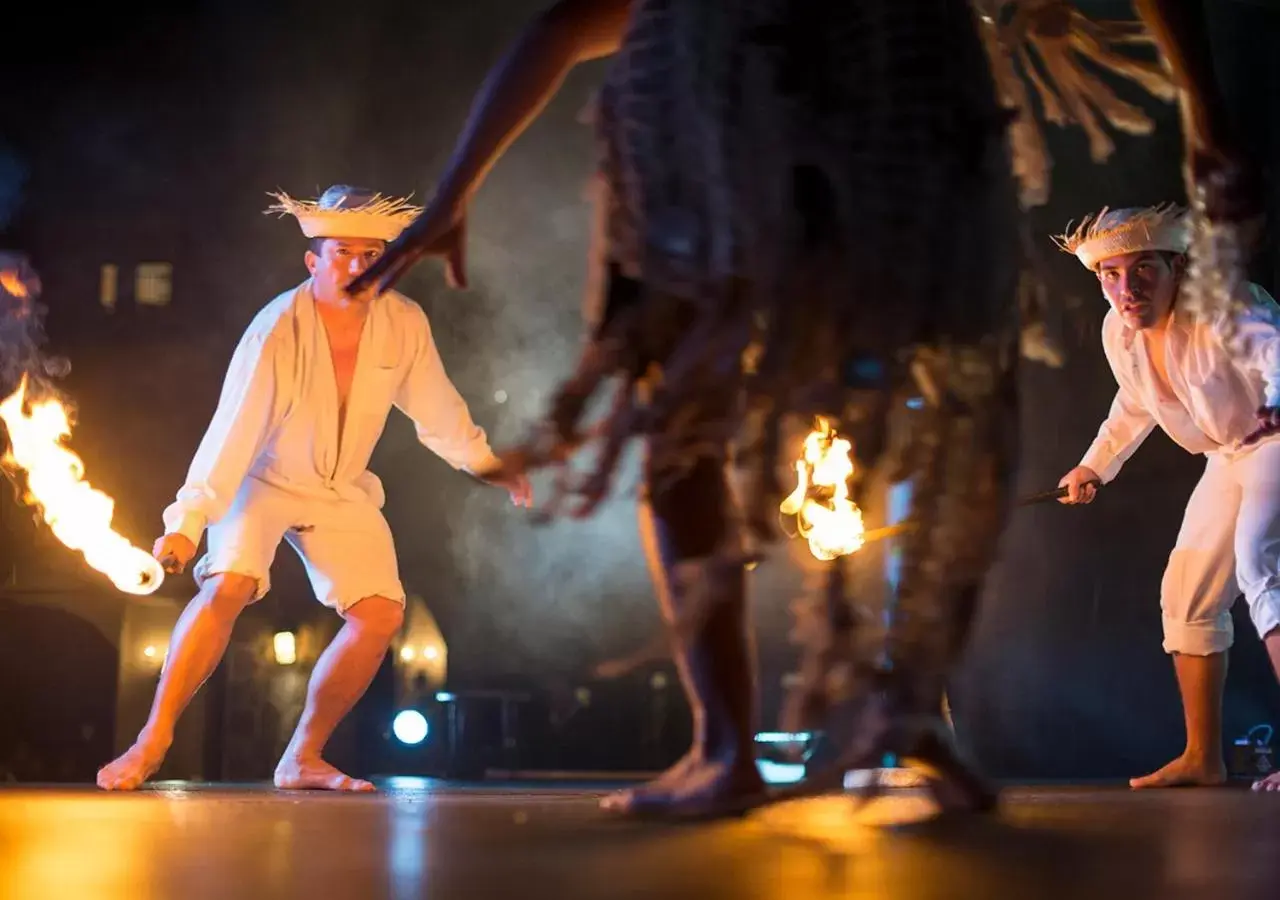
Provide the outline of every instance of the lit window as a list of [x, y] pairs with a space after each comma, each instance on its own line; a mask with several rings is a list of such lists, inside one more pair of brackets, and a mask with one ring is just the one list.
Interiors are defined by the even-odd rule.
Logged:
[[136, 275], [135, 300], [140, 305], [167, 306], [171, 299], [172, 287], [171, 283], [172, 265], [168, 263], [142, 263], [137, 266]]
[[100, 271], [100, 305], [109, 310], [114, 310], [117, 305], [117, 289], [118, 273], [117, 266], [113, 264], [103, 264]]

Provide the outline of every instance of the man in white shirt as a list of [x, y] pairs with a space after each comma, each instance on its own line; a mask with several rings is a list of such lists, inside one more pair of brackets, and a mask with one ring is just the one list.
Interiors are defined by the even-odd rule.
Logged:
[[[1229, 648], [1233, 640], [1230, 607], [1241, 592], [1280, 678], [1280, 440], [1271, 439], [1280, 432], [1280, 308], [1262, 287], [1247, 283], [1232, 312], [1211, 316], [1193, 314], [1180, 299], [1188, 244], [1186, 214], [1172, 206], [1104, 211], [1058, 242], [1096, 274], [1111, 308], [1103, 322], [1103, 348], [1119, 388], [1109, 414], [1081, 462], [1059, 482], [1069, 490], [1065, 503], [1091, 503], [1099, 484], [1108, 484], [1157, 424], [1186, 451], [1207, 456], [1206, 469], [1191, 496], [1161, 584], [1164, 651], [1172, 655], [1184, 709], [1187, 745], [1181, 756], [1152, 774], [1130, 780], [1133, 788], [1221, 784], [1226, 778], [1221, 742], [1222, 701]], [[1280, 790], [1280, 777], [1273, 775], [1254, 784], [1257, 790]]]
[[171, 743], [176, 720], [223, 655], [238, 613], [269, 591], [269, 569], [282, 538], [301, 556], [318, 599], [341, 614], [346, 624], [315, 665], [300, 723], [274, 774], [276, 787], [372, 791], [370, 783], [353, 779], [322, 760], [321, 753], [335, 727], [367, 689], [403, 619], [404, 598], [392, 536], [381, 510], [385, 498], [380, 481], [366, 467], [393, 404], [413, 419], [420, 441], [455, 467], [508, 490], [517, 506], [532, 502], [526, 478], [501, 481], [484, 476], [498, 461], [444, 368], [423, 309], [400, 294], [349, 293], [345, 286], [375, 260], [419, 210], [360, 188], [339, 185], [329, 188], [315, 203], [281, 196], [269, 212], [295, 215], [311, 245], [304, 258], [311, 277], [265, 306], [246, 330], [232, 358], [215, 413], [174, 503], [164, 511], [165, 532], [153, 551], [170, 571], [180, 571], [195, 555], [202, 533], [208, 529], [208, 551], [193, 570], [200, 590], [177, 622], [150, 716], [132, 748], [98, 772], [97, 784], [104, 789], [134, 789], [156, 772]]

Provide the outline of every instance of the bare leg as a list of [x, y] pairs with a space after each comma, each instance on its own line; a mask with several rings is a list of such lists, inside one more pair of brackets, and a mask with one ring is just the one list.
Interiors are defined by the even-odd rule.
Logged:
[[[1272, 666], [1278, 680], [1280, 680], [1280, 627], [1269, 632], [1263, 639], [1270, 658]], [[1272, 772], [1271, 774], [1253, 784], [1254, 791], [1280, 792], [1280, 772]]]
[[97, 776], [98, 787], [108, 790], [134, 790], [158, 770], [171, 744], [177, 720], [199, 688], [213, 672], [224, 653], [237, 617], [254, 596], [257, 582], [248, 576], [229, 573], [211, 577], [187, 606], [175, 626], [167, 658], [148, 719], [133, 746], [121, 756], [101, 769]]
[[1223, 694], [1227, 669], [1227, 653], [1216, 653], [1205, 656], [1174, 654], [1173, 659], [1184, 710], [1186, 737], [1186, 748], [1182, 755], [1154, 773], [1129, 780], [1132, 788], [1141, 788], [1223, 784], [1227, 777], [1221, 746]]
[[[754, 759], [755, 705], [756, 694], [754, 652], [747, 621], [744, 574], [737, 570], [712, 587], [717, 596], [696, 598], [709, 605], [707, 618], [693, 634], [680, 638], [676, 651], [677, 665], [694, 720], [694, 741], [688, 753], [672, 769], [643, 787], [608, 796], [602, 805], [620, 811], [691, 808], [760, 792], [763, 786]], [[704, 460], [676, 483], [665, 487], [640, 506], [641, 535], [663, 617], [670, 623], [686, 613], [689, 600], [673, 581], [677, 564], [709, 554], [717, 548], [728, 527], [730, 496], [723, 470], [718, 462]]]
[[320, 658], [311, 676], [306, 704], [297, 728], [275, 771], [274, 782], [277, 788], [364, 791], [375, 790], [369, 782], [349, 777], [322, 759], [322, 752], [334, 730], [368, 688], [403, 620], [403, 604], [375, 595], [359, 601], [346, 611], [346, 623]]
[[989, 811], [995, 808], [997, 801], [996, 793], [974, 766], [963, 758], [950, 731], [939, 726], [930, 729], [921, 735], [912, 754], [913, 760], [924, 764], [929, 770], [929, 789], [943, 812]]

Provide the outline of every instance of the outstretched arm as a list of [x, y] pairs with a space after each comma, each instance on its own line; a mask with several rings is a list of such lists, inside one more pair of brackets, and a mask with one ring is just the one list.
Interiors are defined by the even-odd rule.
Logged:
[[1162, 55], [1168, 63], [1179, 88], [1179, 101], [1186, 143], [1193, 148], [1201, 151], [1229, 144], [1229, 127], [1225, 117], [1225, 108], [1215, 78], [1202, 0], [1133, 0], [1135, 11], [1147, 29], [1151, 32]]
[[629, 18], [631, 0], [559, 0], [528, 25], [484, 81], [431, 203], [372, 266], [349, 285], [350, 291], [359, 292], [375, 286], [379, 293], [390, 289], [423, 256], [434, 255], [446, 258], [451, 285], [465, 286], [462, 221], [466, 204], [499, 157], [543, 109], [575, 64], [617, 52]]
[[461, 208], [480, 185], [490, 168], [547, 104], [574, 65], [615, 53], [620, 45], [629, 14], [631, 0], [560, 0], [532, 21], [491, 72], [479, 91], [438, 190], [454, 207]]
[[527, 480], [522, 477], [513, 478], [499, 473], [500, 461], [493, 452], [484, 431], [475, 423], [465, 401], [447, 374], [424, 312], [415, 307], [414, 361], [396, 396], [395, 405], [413, 420], [419, 441], [455, 468], [489, 484], [508, 490], [516, 503], [526, 503]]
[[1080, 465], [1092, 470], [1101, 478], [1103, 484], [1110, 483], [1118, 474], [1123, 464], [1133, 454], [1155, 427], [1155, 420], [1136, 397], [1121, 384], [1118, 390], [1106, 419], [1100, 428], [1097, 436], [1081, 460]]
[[1203, 0], [1134, 0], [1135, 11], [1152, 35], [1177, 84], [1185, 150], [1184, 177], [1189, 195], [1194, 195], [1197, 187], [1204, 189], [1204, 210], [1209, 221], [1243, 223], [1263, 214], [1261, 171], [1238, 141], [1216, 79]]

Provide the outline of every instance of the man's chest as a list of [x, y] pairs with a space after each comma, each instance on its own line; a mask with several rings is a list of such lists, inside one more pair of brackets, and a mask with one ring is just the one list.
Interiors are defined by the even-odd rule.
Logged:
[[1175, 392], [1169, 376], [1168, 360], [1169, 356], [1166, 340], [1161, 336], [1145, 343], [1144, 348], [1147, 365], [1147, 375], [1157, 393], [1163, 395], [1171, 395]]
[[362, 328], [348, 327], [342, 328], [328, 327], [327, 332], [327, 347], [334, 381], [340, 404], [345, 405], [351, 394], [362, 352]]
[[1131, 386], [1153, 406], [1176, 405], [1206, 410], [1239, 402], [1249, 391], [1246, 380], [1218, 345], [1187, 329], [1158, 339], [1135, 340], [1127, 355], [1127, 373]]
[[332, 367], [338, 395], [341, 402], [345, 403], [350, 395], [355, 376], [359, 356], [357, 348], [333, 348], [332, 353]]

